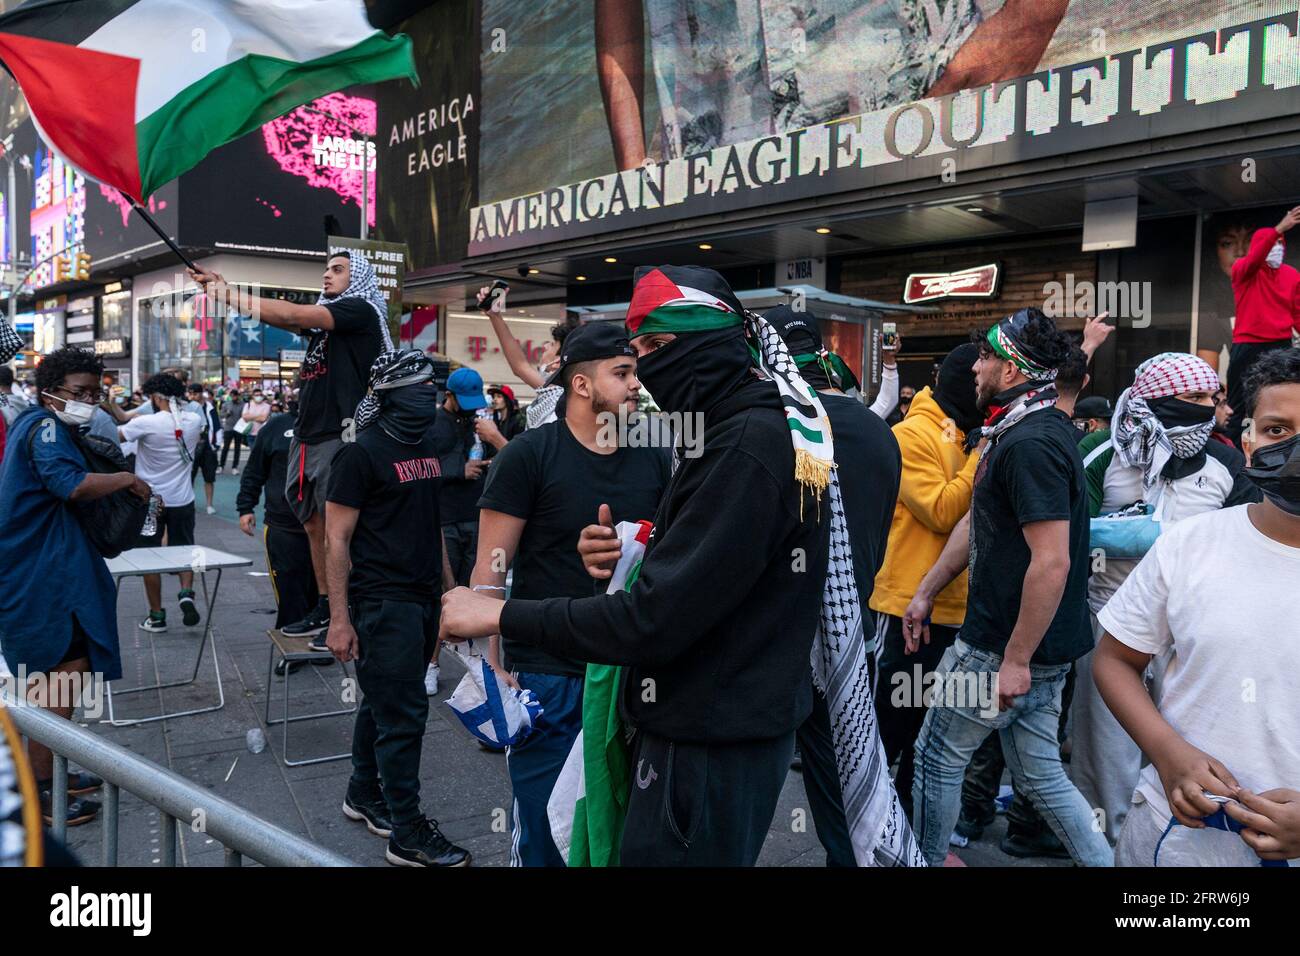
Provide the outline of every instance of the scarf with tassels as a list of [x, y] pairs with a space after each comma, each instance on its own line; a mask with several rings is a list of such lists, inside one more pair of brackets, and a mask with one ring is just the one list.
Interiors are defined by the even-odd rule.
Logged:
[[820, 502], [823, 492], [829, 492], [831, 523], [830, 551], [819, 623], [810, 661], [815, 688], [826, 697], [846, 820], [858, 866], [925, 866], [924, 858], [902, 808], [888, 770], [873, 703], [871, 673], [865, 638], [864, 614], [855, 577], [851, 545], [834, 459], [834, 444], [829, 420], [817, 394], [803, 379], [781, 336], [771, 324], [752, 312], [745, 313], [746, 333], [761, 375], [777, 384], [794, 446], [796, 480]]

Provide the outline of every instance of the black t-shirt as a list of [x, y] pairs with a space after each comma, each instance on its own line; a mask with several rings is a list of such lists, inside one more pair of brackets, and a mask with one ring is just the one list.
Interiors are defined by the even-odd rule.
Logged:
[[426, 603], [436, 601], [441, 593], [441, 530], [438, 499], [440, 465], [427, 436], [413, 446], [396, 441], [376, 425], [358, 432], [355, 441], [342, 444], [331, 463], [326, 500], [359, 509], [360, 513], [349, 550], [352, 564], [349, 580], [349, 598], [366, 597]]
[[971, 552], [967, 613], [959, 636], [970, 644], [1003, 653], [1019, 615], [1024, 579], [1032, 555], [1021, 530], [1024, 525], [1038, 521], [1068, 520], [1071, 567], [1059, 607], [1031, 661], [1043, 665], [1069, 663], [1093, 648], [1086, 601], [1089, 555], [1089, 520], [1087, 486], [1073, 426], [1063, 412], [1053, 408], [1032, 413], [1001, 435], [977, 468], [971, 511]]
[[356, 407], [366, 391], [371, 365], [384, 348], [383, 328], [375, 310], [367, 301], [353, 297], [323, 305], [333, 316], [334, 330], [318, 331], [310, 336], [301, 371], [301, 385], [295, 435], [300, 442], [312, 444], [339, 437], [342, 430], [341, 422], [354, 416]]
[[[584, 447], [571, 433], [566, 422], [561, 420], [527, 431], [508, 443], [491, 466], [479, 507], [527, 520], [513, 564], [512, 598], [590, 597], [605, 586], [588, 575], [576, 548], [582, 528], [596, 522], [599, 506], [608, 503], [615, 521], [653, 520], [671, 471], [669, 449], [624, 447], [612, 454], [598, 454]], [[586, 671], [584, 663], [556, 657], [535, 647], [506, 639], [504, 645], [508, 666], [527, 672], [580, 676]]]

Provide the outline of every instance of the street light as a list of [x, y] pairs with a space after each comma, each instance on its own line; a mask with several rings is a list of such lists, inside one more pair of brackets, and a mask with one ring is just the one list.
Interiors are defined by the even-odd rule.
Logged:
[[363, 145], [363, 180], [361, 206], [361, 215], [360, 238], [364, 239], [368, 238], [368, 217], [369, 213], [368, 194], [368, 180], [370, 135], [334, 115], [307, 105], [302, 105], [298, 109], [326, 117], [343, 126], [353, 133], [362, 137]]

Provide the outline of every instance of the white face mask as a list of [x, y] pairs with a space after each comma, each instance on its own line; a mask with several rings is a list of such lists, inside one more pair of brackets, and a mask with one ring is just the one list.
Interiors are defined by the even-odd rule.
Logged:
[[46, 397], [64, 401], [64, 409], [60, 411], [51, 409], [58, 418], [66, 424], [76, 427], [87, 424], [91, 421], [94, 411], [94, 406], [89, 404], [73, 400], [64, 400], [57, 396], [53, 396], [48, 393], [43, 393]]
[[1268, 265], [1275, 269], [1279, 268], [1283, 262], [1284, 248], [1279, 242], [1270, 251], [1266, 260]]

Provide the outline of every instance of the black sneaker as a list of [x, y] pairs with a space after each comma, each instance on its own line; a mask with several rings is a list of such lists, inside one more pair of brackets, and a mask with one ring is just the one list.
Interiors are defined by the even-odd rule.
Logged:
[[193, 627], [200, 623], [201, 617], [195, 602], [195, 592], [191, 590], [181, 590], [178, 594], [178, 601], [182, 614], [182, 620], [185, 627]]
[[288, 637], [309, 637], [318, 635], [328, 628], [330, 618], [328, 601], [322, 599], [313, 610], [302, 620], [281, 628], [281, 633]]
[[[94, 820], [100, 811], [101, 805], [98, 801], [82, 798], [69, 798], [67, 802], [66, 827], [78, 826]], [[53, 808], [52, 791], [48, 787], [40, 790], [39, 794], [42, 817], [47, 826], [53, 826]]]
[[310, 640], [307, 645], [307, 649], [312, 652], [320, 653], [330, 655], [330, 660], [332, 660], [332, 653], [327, 646], [328, 630], [326, 629]]
[[442, 835], [435, 821], [425, 819], [420, 821], [414, 833], [403, 842], [399, 842], [396, 832], [390, 835], [386, 854], [387, 861], [397, 866], [422, 867], [459, 867], [468, 866], [471, 858], [468, 851], [453, 844]]
[[1008, 855], [1019, 858], [1039, 858], [1069, 859], [1070, 855], [1068, 851], [1051, 830], [1044, 829], [1031, 835], [1007, 834], [1000, 840], [1000, 849]]
[[72, 795], [82, 795], [90, 793], [101, 788], [104, 781], [97, 776], [85, 771], [70, 771], [68, 775], [68, 793]]
[[800, 748], [796, 746], [793, 753], [790, 766], [791, 769], [798, 772], [802, 772], [803, 768], [802, 759], [802, 754]]
[[381, 837], [391, 837], [392, 826], [387, 805], [382, 795], [370, 800], [354, 799], [348, 794], [343, 802], [342, 811], [347, 818], [354, 821], [364, 821], [369, 832]]

